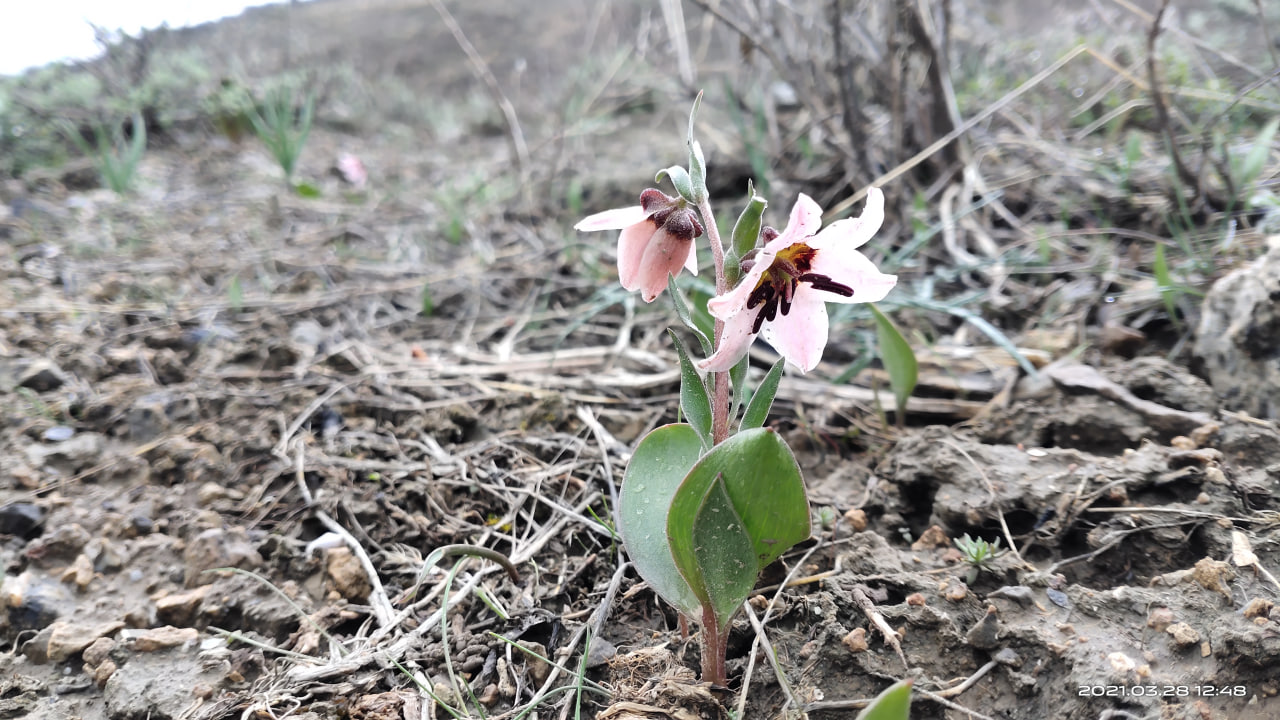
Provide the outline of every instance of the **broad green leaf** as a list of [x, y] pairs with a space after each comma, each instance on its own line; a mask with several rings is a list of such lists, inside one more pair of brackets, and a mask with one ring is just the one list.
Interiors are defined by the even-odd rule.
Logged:
[[[697, 597], [713, 608], [736, 607], [747, 598], [738, 592], [745, 583], [749, 588], [760, 571], [797, 543], [810, 536], [809, 508], [800, 470], [792, 453], [775, 431], [758, 428], [738, 433], [716, 446], [694, 466], [672, 498], [667, 525], [668, 538], [675, 563]], [[741, 570], [742, 576], [731, 583], [716, 575], [725, 585], [710, 586], [704, 562], [714, 556], [738, 559], [745, 556], [735, 544], [738, 536], [726, 531], [712, 537], [697, 530], [712, 484], [722, 483], [729, 502], [750, 542], [750, 556], [755, 563]], [[706, 545], [717, 537], [724, 546]], [[721, 566], [721, 570], [739, 571], [734, 562], [732, 567]]]
[[749, 183], [748, 192], [750, 199], [738, 219], [732, 231], [732, 241], [731, 248], [733, 255], [737, 258], [744, 257], [747, 253], [756, 248], [759, 238], [762, 222], [762, 215], [767, 206], [767, 200], [755, 194], [753, 186]]
[[628, 553], [641, 577], [665, 600], [686, 615], [698, 618], [701, 605], [698, 598], [684, 579], [674, 561], [668, 540], [667, 517], [673, 496], [701, 454], [702, 444], [696, 432], [688, 424], [673, 424], [656, 428], [641, 441], [628, 464], [620, 494], [618, 513], [618, 527]]
[[890, 378], [890, 383], [895, 396], [898, 418], [904, 418], [907, 400], [915, 388], [918, 378], [918, 364], [914, 352], [894, 323], [874, 305], [868, 305], [876, 322], [879, 353]]
[[697, 560], [697, 572], [701, 572], [701, 581], [696, 585], [707, 588], [709, 603], [714, 611], [721, 627], [726, 627], [733, 614], [750, 594], [759, 574], [751, 540], [729, 497], [722, 476], [716, 476], [697, 511], [692, 534], [693, 553]]
[[693, 332], [698, 339], [706, 355], [710, 356], [713, 350], [711, 342], [699, 323], [695, 322], [688, 302], [679, 288], [673, 276], [669, 274], [668, 286], [677, 316], [685, 326]]
[[908, 679], [894, 684], [878, 695], [872, 703], [858, 714], [856, 720], [908, 720], [910, 709], [910, 700], [912, 681]]
[[705, 448], [711, 448], [711, 437], [712, 413], [706, 387], [689, 356], [684, 344], [673, 330], [668, 330], [677, 352], [681, 371], [680, 400], [681, 408], [686, 418], [697, 433]]
[[780, 358], [771, 368], [762, 380], [752, 397], [744, 413], [740, 426], [740, 431], [763, 426], [773, 402], [782, 376], [786, 358]]

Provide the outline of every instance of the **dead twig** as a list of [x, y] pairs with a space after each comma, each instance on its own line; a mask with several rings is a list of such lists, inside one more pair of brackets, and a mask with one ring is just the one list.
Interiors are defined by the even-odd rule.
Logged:
[[911, 669], [902, 650], [898, 634], [887, 622], [875, 607], [874, 603], [866, 593], [860, 584], [852, 589], [851, 594], [856, 604], [861, 608], [868, 619], [882, 635], [886, 644], [892, 647], [902, 662], [905, 669]]

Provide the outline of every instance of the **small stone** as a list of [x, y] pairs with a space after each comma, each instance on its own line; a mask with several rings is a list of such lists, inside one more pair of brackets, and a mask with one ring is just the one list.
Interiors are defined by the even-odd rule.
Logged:
[[1201, 644], [1201, 657], [1209, 657], [1212, 653], [1211, 645], [1209, 641], [1203, 641]]
[[109, 653], [114, 649], [116, 642], [109, 637], [98, 637], [82, 651], [82, 658], [87, 666], [96, 666], [109, 659]]
[[1221, 429], [1220, 423], [1215, 422], [1211, 422], [1200, 426], [1191, 431], [1189, 438], [1199, 447], [1206, 447], [1211, 445]]
[[124, 623], [119, 621], [97, 624], [96, 625], [58, 621], [51, 625], [47, 648], [47, 656], [49, 661], [57, 663], [65, 661], [73, 655], [82, 651], [98, 639], [114, 634], [124, 627]]
[[1003, 598], [1011, 600], [1023, 606], [1029, 606], [1034, 603], [1034, 598], [1032, 589], [1027, 586], [1020, 585], [1018, 586], [1004, 586], [988, 594], [986, 598]]
[[29, 569], [18, 575], [5, 578], [0, 588], [0, 599], [7, 608], [11, 631], [38, 630], [46, 627], [58, 619], [61, 613], [74, 607], [76, 601], [68, 588], [43, 574]]
[[95, 576], [93, 564], [85, 554], [79, 554], [72, 565], [65, 569], [59, 577], [61, 582], [74, 584], [78, 591], [83, 592], [88, 588]]
[[1071, 603], [1069, 597], [1066, 592], [1055, 588], [1047, 588], [1045, 592], [1049, 600], [1060, 607], [1067, 608], [1071, 608]]
[[96, 666], [93, 671], [92, 676], [94, 681], [100, 688], [104, 687], [113, 674], [117, 671], [118, 667], [114, 661], [108, 658]]
[[68, 440], [75, 434], [75, 429], [64, 425], [56, 425], [46, 429], [40, 437], [47, 442], [60, 442]]
[[1243, 611], [1245, 618], [1267, 618], [1275, 606], [1273, 602], [1264, 598], [1254, 598], [1247, 603]]
[[868, 520], [866, 512], [860, 508], [852, 508], [844, 514], [844, 518], [854, 532], [860, 532], [865, 531], [868, 525]]
[[1194, 580], [1206, 589], [1217, 592], [1224, 596], [1228, 602], [1232, 601], [1232, 596], [1226, 584], [1235, 577], [1235, 573], [1227, 562], [1206, 557], [1198, 561], [1194, 567], [1192, 575]]
[[203, 531], [189, 542], [184, 552], [185, 571], [184, 580], [186, 587], [191, 588], [213, 582], [215, 577], [205, 571], [223, 567], [232, 567], [250, 569], [262, 565], [262, 558], [250, 542], [244, 529], [239, 527], [225, 528], [215, 527]]
[[123, 635], [135, 652], [153, 652], [168, 648], [190, 644], [194, 645], [198, 641], [199, 633], [195, 628], [178, 628], [171, 626], [163, 626], [158, 628], [141, 630], [132, 630]]
[[904, 600], [908, 606], [919, 607], [926, 605], [926, 597], [921, 593], [917, 592], [907, 596]]
[[1107, 655], [1107, 659], [1112, 669], [1113, 674], [1123, 679], [1127, 679], [1132, 672], [1136, 671], [1137, 664], [1132, 658], [1121, 652], [1113, 652]]
[[1201, 640], [1199, 633], [1193, 628], [1185, 622], [1179, 622], [1168, 626], [1166, 630], [1173, 638], [1174, 643], [1180, 648], [1184, 648], [1199, 643]]
[[495, 704], [500, 697], [497, 683], [489, 683], [477, 698], [482, 705], [489, 707]]
[[1174, 623], [1174, 615], [1171, 609], [1164, 607], [1157, 607], [1152, 609], [1148, 616], [1147, 625], [1157, 631], [1163, 631]]
[[78, 523], [70, 523], [61, 526], [28, 544], [22, 554], [39, 567], [48, 568], [72, 561], [92, 539], [92, 535]]
[[1202, 505], [1206, 505], [1211, 502], [1211, 498], [1209, 494], [1204, 492], [1200, 492], [1195, 499], [1195, 503]]
[[26, 502], [11, 502], [0, 506], [0, 535], [9, 535], [26, 539], [39, 535], [44, 523], [45, 514], [42, 508], [32, 503]]
[[594, 668], [608, 663], [611, 659], [617, 655], [617, 649], [615, 645], [603, 637], [592, 637], [588, 653], [586, 663], [586, 668]]
[[179, 627], [189, 627], [193, 624], [202, 603], [213, 586], [208, 584], [188, 591], [171, 593], [167, 592], [152, 597], [159, 621]]
[[547, 650], [542, 644], [534, 642], [524, 642], [520, 644], [530, 652], [521, 653], [524, 657], [530, 675], [538, 685], [542, 684], [550, 674], [552, 668], [543, 658], [547, 658]]
[[866, 630], [863, 628], [856, 628], [847, 634], [842, 640], [842, 644], [852, 653], [857, 653], [866, 652], [869, 646], [866, 637]]
[[951, 546], [951, 540], [940, 526], [934, 525], [925, 530], [916, 541], [912, 543], [911, 548], [914, 551]]
[[1198, 445], [1195, 441], [1188, 437], [1179, 435], [1174, 437], [1170, 440], [1170, 447], [1171, 447], [1177, 450], [1189, 451], [1198, 449]]
[[1204, 469], [1204, 476], [1206, 481], [1212, 484], [1223, 485], [1231, 485], [1222, 469], [1216, 466], [1211, 466]]
[[372, 588], [362, 566], [350, 549], [344, 546], [328, 550], [326, 554], [326, 572], [334, 587], [342, 597], [354, 602], [363, 602], [367, 600]]
[[64, 372], [53, 363], [43, 358], [28, 360], [18, 360], [15, 368], [11, 365], [10, 369], [15, 371], [12, 377], [14, 387], [25, 388], [40, 393], [55, 390], [67, 382], [67, 377]]
[[965, 638], [967, 642], [975, 648], [987, 650], [995, 648], [998, 643], [997, 639], [1000, 627], [997, 608], [993, 605], [989, 605], [985, 615], [967, 631]]
[[969, 594], [969, 590], [967, 585], [960, 579], [955, 577], [950, 577], [945, 583], [943, 587], [942, 594], [945, 599], [951, 602], [962, 602]]

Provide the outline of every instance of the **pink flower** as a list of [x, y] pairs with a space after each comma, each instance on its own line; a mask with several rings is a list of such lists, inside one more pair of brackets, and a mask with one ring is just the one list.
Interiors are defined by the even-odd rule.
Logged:
[[619, 277], [622, 286], [629, 291], [641, 290], [644, 301], [651, 302], [667, 287], [668, 277], [679, 273], [682, 267], [697, 275], [697, 263], [693, 240], [704, 232], [692, 210], [680, 199], [667, 196], [656, 189], [647, 189], [640, 196], [641, 205], [606, 211], [589, 216], [573, 226], [580, 231], [621, 229], [617, 248]]
[[744, 278], [735, 288], [707, 302], [710, 313], [726, 323], [720, 345], [712, 356], [698, 364], [701, 370], [720, 372], [729, 370], [747, 351], [758, 334], [804, 373], [817, 366], [829, 336], [825, 302], [851, 303], [874, 302], [883, 299], [896, 283], [896, 276], [881, 273], [869, 259], [856, 250], [873, 236], [884, 220], [884, 199], [882, 191], [873, 187], [868, 195], [866, 209], [860, 218], [836, 221], [819, 232], [822, 210], [808, 195], [800, 194], [785, 230], [779, 236], [771, 228], [765, 230], [766, 245], [752, 258], [743, 260]]

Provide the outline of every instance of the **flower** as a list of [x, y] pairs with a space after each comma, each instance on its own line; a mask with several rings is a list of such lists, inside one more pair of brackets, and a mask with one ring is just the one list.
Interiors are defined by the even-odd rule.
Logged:
[[708, 301], [708, 311], [726, 324], [716, 353], [698, 364], [700, 369], [719, 373], [730, 369], [746, 353], [758, 333], [802, 373], [813, 369], [819, 363], [829, 335], [825, 302], [851, 303], [874, 302], [883, 299], [896, 283], [897, 277], [881, 273], [869, 259], [856, 250], [873, 236], [884, 220], [884, 196], [878, 188], [871, 188], [862, 217], [837, 221], [818, 232], [822, 210], [813, 199], [801, 193], [781, 234], [767, 227], [762, 233], [766, 240], [765, 247], [742, 261], [743, 279], [735, 288]]
[[670, 197], [655, 189], [647, 189], [640, 196], [641, 205], [605, 211], [589, 216], [573, 226], [580, 231], [622, 229], [618, 242], [618, 268], [621, 285], [629, 291], [641, 290], [644, 302], [651, 302], [667, 287], [668, 277], [679, 273], [682, 267], [697, 275], [697, 263], [693, 240], [704, 232], [694, 213], [682, 199]]

